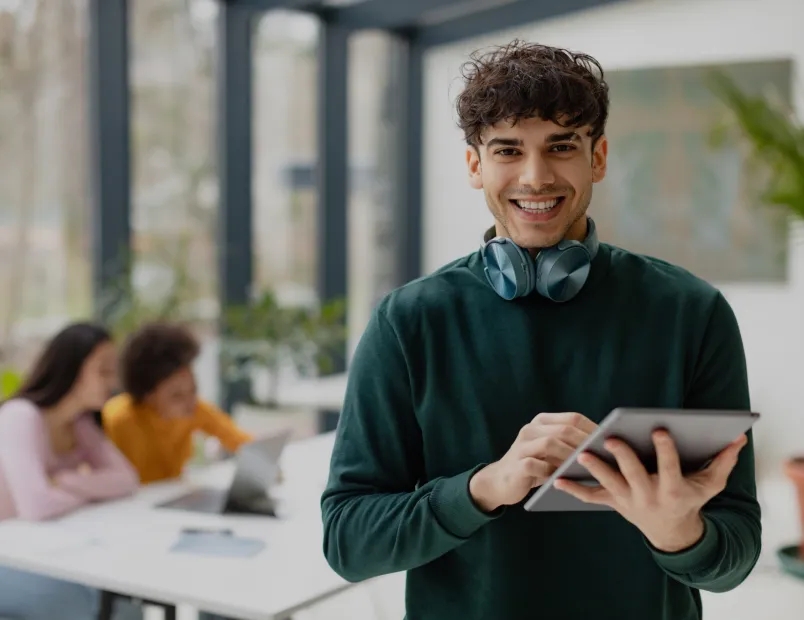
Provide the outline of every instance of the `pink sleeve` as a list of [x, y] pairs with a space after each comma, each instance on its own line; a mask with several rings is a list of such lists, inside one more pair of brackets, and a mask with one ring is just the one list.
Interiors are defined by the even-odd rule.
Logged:
[[101, 500], [112, 499], [129, 495], [136, 491], [139, 485], [139, 478], [132, 465], [104, 435], [88, 416], [76, 421], [75, 431], [78, 446], [92, 471], [84, 473], [72, 470], [61, 473], [56, 477], [59, 487], [88, 500]]
[[0, 410], [0, 464], [19, 517], [23, 519], [36, 520], [45, 520], [70, 512], [85, 503], [84, 499], [65, 490], [51, 485], [46, 470], [47, 440], [41, 414], [33, 404], [22, 400], [14, 400], [6, 403]]

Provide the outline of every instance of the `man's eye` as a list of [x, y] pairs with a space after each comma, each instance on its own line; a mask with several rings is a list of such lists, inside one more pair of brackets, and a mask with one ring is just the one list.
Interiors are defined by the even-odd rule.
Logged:
[[509, 156], [513, 156], [517, 154], [516, 150], [511, 148], [507, 148], [505, 149], [501, 149], [496, 152], [496, 154], [506, 157]]
[[558, 144], [560, 145], [555, 145], [552, 150], [558, 152], [569, 152], [575, 150], [575, 146], [570, 144]]

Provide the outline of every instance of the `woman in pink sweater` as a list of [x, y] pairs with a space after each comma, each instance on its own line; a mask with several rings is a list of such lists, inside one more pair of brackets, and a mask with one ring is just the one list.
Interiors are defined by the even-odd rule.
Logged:
[[[116, 381], [117, 355], [109, 333], [100, 327], [85, 322], [67, 326], [49, 342], [17, 394], [0, 406], [0, 521], [10, 518], [44, 520], [59, 517], [90, 503], [123, 497], [134, 492], [139, 484], [135, 470], [104, 435], [91, 417], [91, 412], [100, 410], [113, 391]], [[90, 620], [96, 616], [99, 594], [88, 587], [0, 566], [0, 617], [25, 618], [29, 620], [51, 619]]]

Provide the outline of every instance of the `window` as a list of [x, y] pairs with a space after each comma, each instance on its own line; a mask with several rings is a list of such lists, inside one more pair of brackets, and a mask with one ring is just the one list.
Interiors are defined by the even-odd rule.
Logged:
[[55, 2], [37, 1], [0, 4], [0, 133], [0, 282], [3, 288], [0, 297], [0, 364], [20, 368], [26, 366], [32, 354], [38, 352], [40, 342], [48, 338], [67, 321], [87, 317], [91, 312], [91, 280], [88, 175], [87, 102], [87, 6], [83, 0], [62, 0]]
[[189, 320], [213, 330], [217, 314], [216, 224], [218, 199], [215, 151], [215, 76], [214, 72], [216, 0], [138, 0], [130, 3], [132, 119], [132, 218], [133, 281], [136, 294], [155, 311], [167, 310], [167, 318]]

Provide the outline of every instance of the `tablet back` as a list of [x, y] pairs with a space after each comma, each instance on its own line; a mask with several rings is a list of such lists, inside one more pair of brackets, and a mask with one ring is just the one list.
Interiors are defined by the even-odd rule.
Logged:
[[651, 433], [658, 429], [666, 429], [675, 441], [684, 473], [694, 472], [706, 466], [712, 458], [749, 429], [759, 417], [759, 413], [739, 410], [700, 410], [619, 408], [612, 411], [600, 424], [596, 432], [587, 439], [525, 503], [525, 509], [531, 511], [610, 510], [604, 506], [586, 504], [565, 493], [554, 488], [553, 483], [560, 477], [595, 485], [596, 481], [576, 459], [584, 451], [592, 452], [616, 468], [616, 460], [602, 447], [605, 440], [611, 437], [618, 437], [630, 445], [650, 473], [656, 473], [656, 457]]

